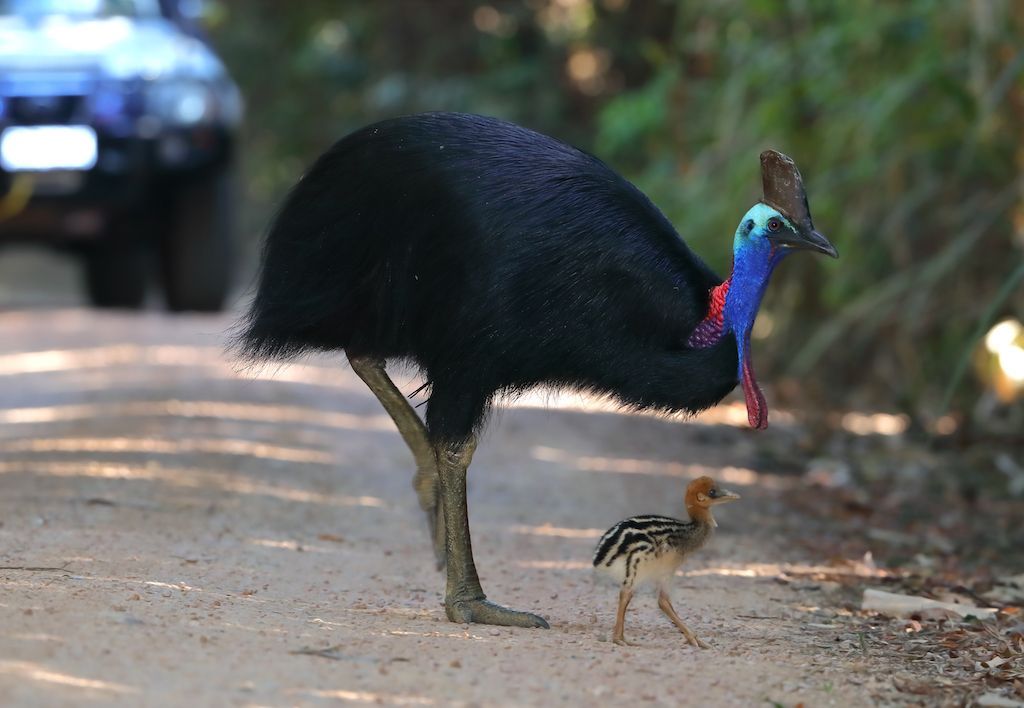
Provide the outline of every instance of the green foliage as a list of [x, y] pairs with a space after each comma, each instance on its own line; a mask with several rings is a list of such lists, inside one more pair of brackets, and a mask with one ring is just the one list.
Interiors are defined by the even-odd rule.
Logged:
[[[355, 0], [221, 1], [214, 35], [248, 97], [247, 169], [254, 230], [311, 159], [344, 133], [379, 118], [422, 110], [462, 110], [501, 115], [593, 150], [635, 181], [666, 212], [695, 250], [721, 271], [727, 271], [735, 221], [759, 195], [758, 153], [769, 145], [795, 157], [804, 174], [817, 226], [837, 244], [842, 258], [834, 263], [801, 255], [782, 266], [765, 305], [774, 325], [772, 336], [757, 345], [762, 366], [815, 382], [844, 402], [888, 402], [925, 419], [979, 326], [979, 318], [1021, 261], [1023, 241], [1014, 222], [1024, 222], [1019, 174], [1024, 161], [1023, 6], [1006, 0], [962, 3], [922, 0], [881, 3], [868, 0], [718, 0], [712, 3], [654, 0], [359, 2]], [[1020, 288], [1014, 289], [1000, 312], [1024, 309]]]

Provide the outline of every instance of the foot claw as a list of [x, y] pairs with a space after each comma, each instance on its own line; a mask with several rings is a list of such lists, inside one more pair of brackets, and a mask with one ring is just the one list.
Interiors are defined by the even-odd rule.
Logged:
[[710, 645], [695, 636], [687, 637], [688, 643], [693, 646], [702, 649], [709, 649]]
[[623, 637], [613, 638], [613, 643], [620, 646], [624, 646], [633, 647], [638, 646], [638, 644], [627, 640]]
[[535, 614], [513, 610], [496, 604], [484, 599], [446, 602], [446, 614], [451, 621], [462, 623], [474, 623], [531, 628], [551, 628], [545, 619]]

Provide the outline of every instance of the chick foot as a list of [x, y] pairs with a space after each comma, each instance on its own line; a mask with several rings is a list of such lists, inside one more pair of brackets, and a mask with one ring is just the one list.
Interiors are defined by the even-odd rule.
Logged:
[[710, 646], [698, 638], [683, 622], [676, 612], [666, 591], [663, 589], [659, 591], [658, 604], [660, 608], [684, 636], [689, 644], [697, 648], [706, 649], [710, 648]]
[[705, 642], [694, 635], [686, 637], [688, 643], [693, 646], [702, 649], [710, 649], [710, 645]]

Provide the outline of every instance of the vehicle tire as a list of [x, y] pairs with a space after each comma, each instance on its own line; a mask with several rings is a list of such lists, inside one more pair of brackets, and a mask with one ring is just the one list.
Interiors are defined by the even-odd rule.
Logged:
[[85, 282], [87, 295], [94, 306], [108, 308], [140, 309], [144, 304], [150, 265], [147, 250], [142, 242], [127, 242], [118, 238], [91, 245], [84, 255]]
[[213, 312], [221, 310], [229, 292], [234, 268], [233, 230], [235, 201], [233, 172], [227, 168], [184, 182], [179, 182], [172, 193], [172, 203], [168, 227], [162, 235], [160, 261], [167, 307], [174, 312], [187, 311]]

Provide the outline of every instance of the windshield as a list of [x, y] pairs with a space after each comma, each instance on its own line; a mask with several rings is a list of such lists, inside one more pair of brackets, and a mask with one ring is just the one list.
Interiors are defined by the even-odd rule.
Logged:
[[150, 17], [159, 15], [159, 0], [0, 0], [0, 15], [40, 16], [55, 15], [95, 18], [118, 16], [137, 17]]

